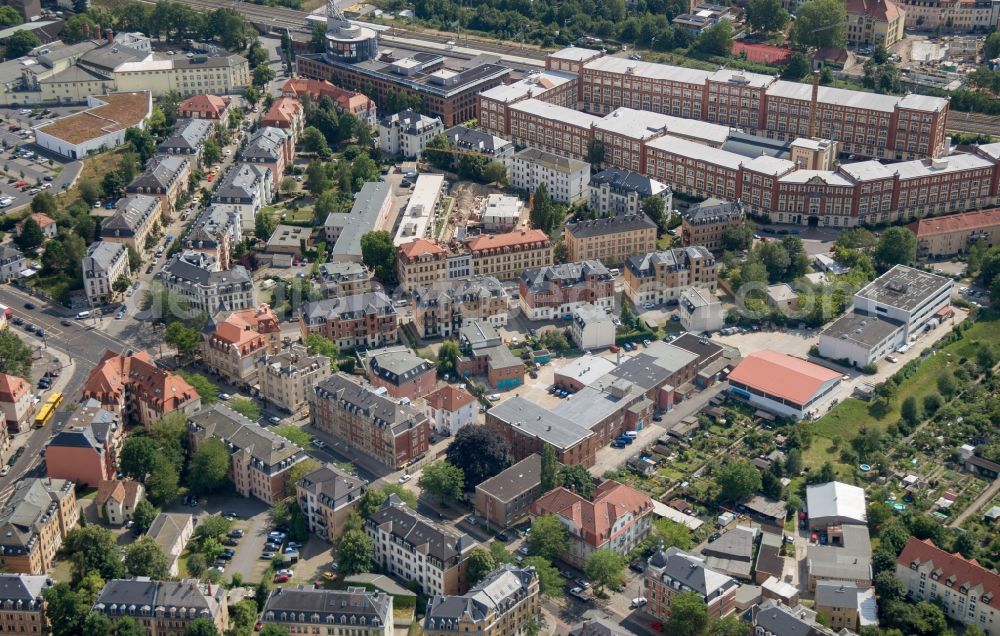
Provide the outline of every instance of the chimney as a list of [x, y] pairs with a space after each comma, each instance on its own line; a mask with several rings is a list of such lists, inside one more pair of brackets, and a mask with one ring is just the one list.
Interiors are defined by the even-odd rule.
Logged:
[[105, 32], [106, 33], [107, 43], [110, 45], [114, 43], [113, 31], [111, 28], [107, 28]]
[[819, 70], [814, 70], [813, 75], [812, 90], [810, 106], [808, 130], [808, 137], [811, 139], [815, 138], [815, 132], [816, 112], [818, 100], [818, 91], [820, 74]]

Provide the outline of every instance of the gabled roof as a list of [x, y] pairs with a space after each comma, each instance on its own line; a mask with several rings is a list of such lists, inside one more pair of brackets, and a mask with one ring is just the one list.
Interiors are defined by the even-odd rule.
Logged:
[[305, 459], [305, 454], [301, 448], [285, 438], [272, 432], [226, 406], [219, 404], [214, 404], [188, 417], [188, 424], [190, 429], [203, 438], [211, 437], [222, 441], [230, 453], [244, 453], [259, 463], [258, 468], [269, 474], [276, 474]]
[[229, 105], [231, 101], [231, 97], [205, 94], [199, 94], [191, 97], [183, 101], [179, 106], [179, 111], [184, 112], [189, 111], [202, 113], [206, 113], [217, 119], [221, 117], [222, 113]]
[[445, 250], [435, 241], [418, 237], [397, 247], [397, 251], [400, 258], [407, 262], [411, 262], [425, 255], [436, 256], [445, 254]]
[[958, 590], [964, 588], [970, 591], [976, 590], [981, 598], [988, 595], [994, 603], [1000, 597], [1000, 575], [986, 569], [974, 559], [966, 559], [957, 553], [950, 553], [937, 547], [930, 539], [920, 540], [911, 536], [897, 559], [897, 565], [907, 568], [931, 564], [933, 570], [938, 572], [937, 581], [939, 586], [943, 585]]
[[0, 373], [0, 402], [14, 402], [27, 392], [31, 388], [27, 381], [20, 377], [4, 373]]
[[171, 136], [160, 144], [159, 149], [162, 152], [168, 149], [174, 149], [196, 151], [200, 150], [211, 133], [214, 125], [211, 121], [204, 119], [189, 119], [178, 121]]
[[618, 482], [607, 480], [598, 486], [594, 493], [592, 500], [588, 500], [578, 494], [563, 487], [557, 488], [543, 495], [530, 506], [533, 515], [553, 514], [561, 517], [577, 529], [582, 539], [594, 547], [601, 547], [628, 526], [624, 526], [613, 532], [614, 527], [622, 520], [630, 517], [633, 521], [653, 510], [652, 501], [647, 495]]
[[442, 409], [449, 412], [455, 412], [467, 405], [475, 402], [476, 398], [464, 390], [450, 384], [448, 384], [425, 396], [425, 400], [429, 406], [435, 409]]
[[83, 386], [84, 397], [94, 397], [105, 403], [122, 401], [128, 384], [133, 395], [153, 405], [164, 412], [173, 411], [199, 398], [198, 392], [180, 376], [161, 369], [154, 364], [144, 350], [127, 356], [108, 350], [97, 365], [92, 369]]
[[450, 566], [454, 559], [461, 557], [478, 544], [464, 532], [460, 534], [448, 526], [436, 524], [411, 509], [395, 495], [391, 495], [367, 520], [368, 527], [385, 532], [429, 556]]
[[112, 500], [133, 509], [138, 502], [142, 489], [142, 485], [138, 482], [130, 479], [126, 480], [101, 480], [98, 485], [98, 490], [96, 498], [96, 503], [98, 507], [103, 507], [108, 501]]
[[659, 550], [652, 555], [648, 561], [649, 568], [653, 568], [666, 580], [675, 582], [684, 589], [691, 590], [699, 594], [704, 598], [711, 598], [723, 594], [731, 588], [738, 587], [738, 583], [733, 578], [715, 571], [706, 566], [702, 559], [686, 553], [675, 547], [671, 547], [666, 550]]
[[534, 244], [539, 243], [549, 246], [549, 236], [542, 231], [537, 229], [526, 230], [522, 229], [502, 234], [490, 234], [477, 236], [468, 242], [469, 249], [474, 252], [501, 248], [522, 247], [528, 247]]

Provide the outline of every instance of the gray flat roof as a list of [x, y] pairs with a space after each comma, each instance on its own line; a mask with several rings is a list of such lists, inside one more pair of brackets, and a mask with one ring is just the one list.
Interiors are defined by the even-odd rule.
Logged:
[[492, 416], [525, 433], [553, 445], [556, 449], [564, 449], [572, 447], [593, 434], [591, 431], [566, 418], [552, 412], [537, 404], [519, 396], [515, 396], [491, 408], [489, 412]]
[[849, 341], [870, 348], [875, 346], [882, 342], [893, 333], [902, 328], [902, 323], [873, 315], [857, 312], [851, 312], [842, 316], [821, 332], [821, 337], [825, 337]]
[[534, 453], [499, 473], [495, 476], [477, 485], [477, 490], [481, 490], [501, 501], [507, 502], [539, 485], [541, 478], [541, 454]]
[[902, 265], [897, 265], [856, 293], [856, 296], [906, 311], [914, 309], [945, 286], [953, 284], [951, 279]]

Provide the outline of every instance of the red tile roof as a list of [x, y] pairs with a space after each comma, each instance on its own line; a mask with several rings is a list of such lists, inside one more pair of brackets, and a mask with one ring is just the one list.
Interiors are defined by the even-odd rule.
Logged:
[[84, 384], [83, 393], [85, 397], [93, 397], [105, 404], [123, 402], [126, 387], [130, 387], [131, 394], [162, 413], [171, 412], [200, 397], [193, 387], [180, 376], [166, 371], [153, 364], [145, 350], [127, 357], [109, 350], [92, 370]]
[[317, 100], [325, 96], [330, 98], [340, 109], [352, 112], [357, 112], [359, 108], [363, 110], [369, 110], [372, 106], [372, 100], [362, 93], [350, 91], [337, 86], [328, 81], [298, 78], [291, 78], [282, 86], [282, 93], [287, 96], [296, 97], [307, 95]]
[[231, 98], [227, 96], [221, 96], [205, 94], [199, 94], [191, 97], [183, 101], [179, 106], [179, 112], [195, 112], [206, 115], [210, 118], [219, 119], [231, 102]]
[[908, 225], [907, 228], [919, 238], [956, 232], [991, 229], [1000, 225], [1000, 208], [976, 211], [947, 216], [922, 219]]
[[30, 386], [24, 379], [16, 376], [0, 373], [0, 402], [11, 403], [15, 402], [26, 392], [30, 390]]
[[416, 238], [409, 242], [401, 245], [397, 248], [398, 254], [404, 261], [410, 262], [424, 255], [442, 255], [446, 251], [435, 241], [422, 238]]
[[919, 540], [911, 536], [897, 559], [897, 564], [908, 569], [915, 563], [921, 565], [931, 562], [933, 570], [941, 570], [937, 580], [939, 585], [945, 585], [949, 578], [955, 576], [950, 588], [957, 590], [964, 587], [970, 590], [978, 586], [982, 586], [982, 596], [988, 593], [992, 596], [991, 606], [1000, 601], [1000, 575], [987, 570], [975, 560], [967, 560], [957, 553], [950, 553], [937, 547], [930, 539]]
[[543, 231], [536, 229], [524, 230], [522, 229], [502, 234], [490, 235], [481, 235], [470, 240], [468, 244], [469, 248], [473, 251], [487, 250], [505, 247], [525, 246], [534, 243], [548, 243], [549, 238]]
[[138, 503], [140, 484], [133, 480], [103, 480], [99, 482], [96, 498], [96, 503], [99, 507], [103, 507], [110, 499], [120, 503], [129, 503], [131, 508]]
[[847, 12], [850, 14], [863, 14], [880, 21], [891, 22], [902, 16], [902, 12], [899, 6], [891, 0], [847, 0]]
[[795, 357], [769, 350], [762, 350], [745, 357], [730, 374], [729, 378], [770, 395], [786, 399], [800, 405], [807, 403], [816, 393], [824, 383], [838, 378], [842, 374]]
[[[598, 486], [591, 502], [563, 487], [557, 488], [543, 495], [531, 505], [531, 513], [536, 516], [548, 514], [558, 515], [568, 520], [581, 531], [581, 535], [586, 542], [597, 548], [613, 538], [611, 530], [620, 519], [627, 516], [637, 518], [651, 511], [653, 506], [652, 500], [647, 495], [615, 481], [607, 480]], [[624, 532], [630, 524], [626, 524], [618, 532]]]
[[272, 106], [261, 120], [261, 125], [266, 126], [272, 126], [277, 125], [281, 128], [280, 124], [291, 125], [303, 110], [303, 106], [298, 100], [291, 97], [284, 96], [277, 99], [273, 102]]
[[456, 412], [461, 408], [475, 401], [477, 399], [467, 392], [452, 385], [447, 385], [427, 395], [425, 399], [432, 408], [438, 409], [442, 409], [449, 412]]

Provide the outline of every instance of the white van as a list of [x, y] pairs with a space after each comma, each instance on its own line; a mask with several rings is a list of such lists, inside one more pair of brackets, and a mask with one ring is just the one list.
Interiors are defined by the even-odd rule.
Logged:
[[638, 435], [636, 431], [625, 431], [623, 436], [628, 437], [633, 439], [633, 440], [637, 438]]
[[79, 320], [89, 318], [90, 316], [90, 311], [81, 311], [77, 313], [75, 317]]

